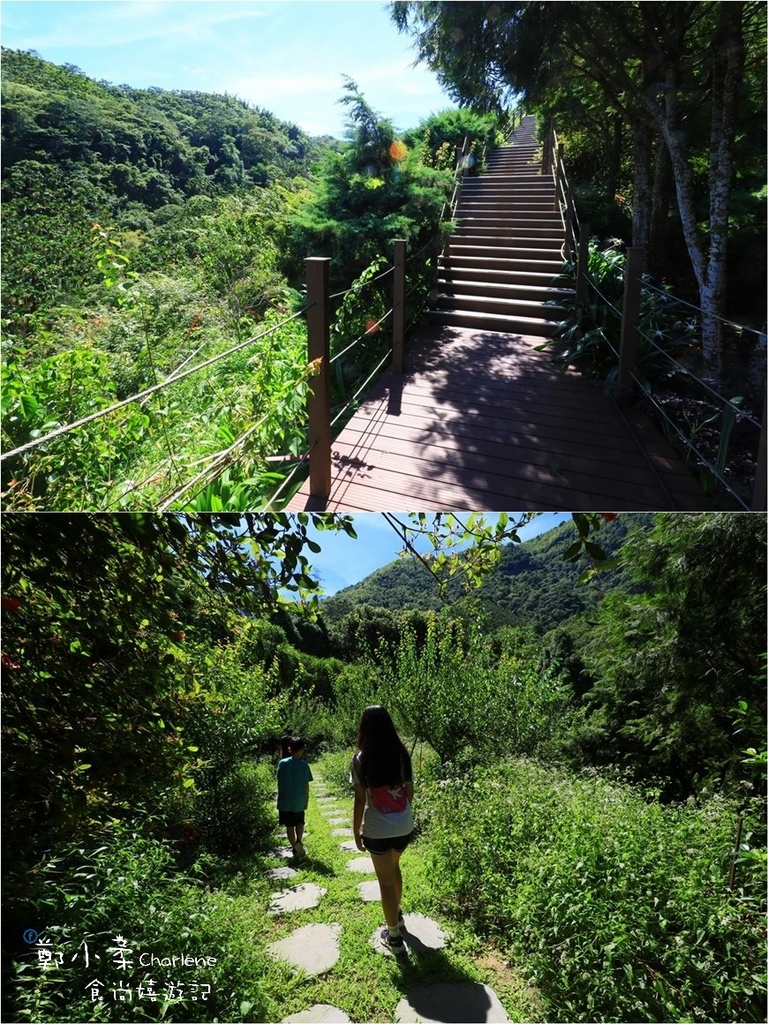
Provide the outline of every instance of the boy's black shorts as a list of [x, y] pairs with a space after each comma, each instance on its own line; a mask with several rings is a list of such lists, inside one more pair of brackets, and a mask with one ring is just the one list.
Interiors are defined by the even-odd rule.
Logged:
[[284, 811], [280, 810], [279, 813], [279, 825], [294, 826], [304, 824], [305, 820], [305, 812]]

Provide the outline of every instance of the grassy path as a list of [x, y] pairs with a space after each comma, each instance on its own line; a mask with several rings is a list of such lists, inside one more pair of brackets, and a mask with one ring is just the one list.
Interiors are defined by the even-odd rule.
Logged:
[[[380, 902], [363, 902], [358, 888], [361, 882], [376, 880], [373, 872], [364, 875], [347, 869], [347, 861], [361, 857], [360, 852], [343, 850], [340, 844], [351, 841], [351, 835], [333, 835], [334, 829], [351, 827], [352, 801], [349, 795], [328, 801], [318, 799], [320, 767], [311, 793], [305, 837], [306, 858], [296, 865], [289, 854], [265, 859], [261, 878], [254, 878], [250, 898], [256, 897], [258, 912], [247, 916], [258, 921], [258, 931], [253, 935], [255, 959], [264, 970], [250, 999], [266, 1008], [268, 1021], [278, 1022], [318, 1004], [329, 1004], [342, 1009], [353, 1022], [394, 1021], [397, 1003], [416, 987], [443, 982], [477, 982], [491, 985], [511, 1020], [536, 1020], [531, 998], [520, 978], [478, 940], [466, 923], [442, 917], [431, 901], [424, 859], [429, 855], [423, 839], [412, 844], [401, 859], [404, 883], [403, 910], [405, 914], [427, 914], [451, 937], [445, 947], [402, 957], [386, 956], [372, 949], [371, 938], [384, 923]], [[311, 976], [296, 972], [285, 962], [270, 959], [266, 948], [307, 924], [341, 925], [339, 961], [325, 974]], [[272, 895], [295, 885], [313, 883], [326, 890], [316, 907], [273, 916], [268, 913]], [[297, 868], [296, 876], [284, 880], [267, 878], [267, 870], [280, 864]], [[329, 821], [328, 807], [338, 808], [339, 823]], [[278, 842], [286, 845], [283, 831]]]

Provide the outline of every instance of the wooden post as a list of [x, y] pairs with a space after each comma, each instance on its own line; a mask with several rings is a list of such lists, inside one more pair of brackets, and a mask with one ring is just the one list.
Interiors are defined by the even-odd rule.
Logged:
[[627, 254], [621, 328], [618, 377], [617, 382], [617, 390], [620, 397], [628, 395], [632, 388], [631, 376], [636, 364], [637, 342], [637, 329], [640, 307], [642, 279], [645, 251], [643, 247], [628, 247]]
[[585, 222], [580, 225], [579, 246], [576, 288], [576, 302], [580, 305], [585, 305], [587, 294], [587, 268], [589, 252], [589, 241], [591, 229], [591, 223]]
[[405, 266], [406, 242], [402, 240], [394, 240], [393, 302], [393, 352], [392, 371], [399, 374], [403, 373], [404, 357], [405, 313]]
[[758, 453], [755, 480], [753, 489], [752, 506], [752, 511], [766, 511], [768, 505], [766, 491], [766, 463], [767, 457], [766, 432], [766, 416], [767, 410], [765, 397]]
[[325, 500], [330, 496], [331, 484], [330, 379], [330, 345], [329, 276], [330, 258], [312, 257], [306, 259], [307, 300], [308, 362], [313, 363], [319, 360], [319, 373], [311, 378], [308, 396], [310, 483], [310, 496]]

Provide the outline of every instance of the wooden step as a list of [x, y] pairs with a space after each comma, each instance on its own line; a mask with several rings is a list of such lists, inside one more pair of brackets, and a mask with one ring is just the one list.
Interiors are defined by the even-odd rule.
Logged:
[[474, 224], [465, 220], [459, 220], [452, 237], [461, 243], [471, 239], [473, 245], [511, 245], [517, 243], [538, 248], [559, 247], [565, 240], [565, 233], [559, 224], [541, 227], [501, 224], [496, 228], [487, 224]]
[[477, 295], [489, 297], [513, 299], [530, 299], [542, 302], [572, 299], [576, 293], [573, 288], [536, 285], [525, 282], [492, 281], [485, 278], [476, 280], [448, 271], [441, 271], [438, 277], [438, 293], [443, 294]]
[[456, 311], [478, 312], [486, 314], [500, 315], [506, 317], [527, 317], [558, 323], [562, 321], [565, 315], [565, 309], [557, 304], [545, 305], [542, 301], [479, 295], [450, 292], [438, 294], [435, 308]]
[[524, 285], [534, 290], [541, 289], [548, 290], [562, 288], [573, 290], [571, 280], [559, 271], [535, 271], [520, 269], [510, 266], [510, 261], [492, 259], [481, 261], [485, 266], [479, 266], [463, 258], [443, 258], [438, 265], [438, 279], [459, 279], [479, 284], [517, 284]]
[[427, 314], [428, 321], [449, 326], [455, 326], [517, 334], [550, 337], [554, 334], [555, 323], [542, 318], [519, 316], [506, 316], [498, 314], [455, 309], [430, 309]]
[[[572, 281], [564, 274], [547, 270], [522, 270], [508, 264], [507, 260], [501, 260], [505, 267], [485, 266], [472, 266], [462, 262], [459, 266], [450, 260], [438, 267], [438, 281], [461, 281], [465, 283], [480, 286], [486, 285], [490, 290], [498, 286], [519, 285], [530, 290], [534, 295], [549, 291], [563, 289], [572, 292]], [[499, 260], [486, 262], [500, 262]]]
[[562, 265], [564, 259], [562, 254], [563, 242], [558, 240], [540, 239], [537, 244], [533, 244], [530, 239], [510, 238], [483, 239], [470, 235], [465, 236], [453, 234], [448, 251], [451, 255], [466, 256], [479, 255], [493, 257], [503, 257], [553, 261]]

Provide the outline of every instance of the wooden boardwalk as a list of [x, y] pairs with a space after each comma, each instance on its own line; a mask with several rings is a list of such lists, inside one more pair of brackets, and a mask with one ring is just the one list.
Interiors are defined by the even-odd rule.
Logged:
[[637, 413], [623, 414], [598, 383], [553, 366], [548, 353], [534, 350], [543, 338], [466, 328], [433, 326], [423, 328], [408, 344], [404, 375], [385, 373], [332, 446], [332, 489], [327, 501], [310, 497], [307, 481], [285, 507], [290, 510], [363, 511], [519, 510], [524, 511], [623, 511], [700, 510], [708, 507], [707, 499], [691, 475], [658, 432]]

